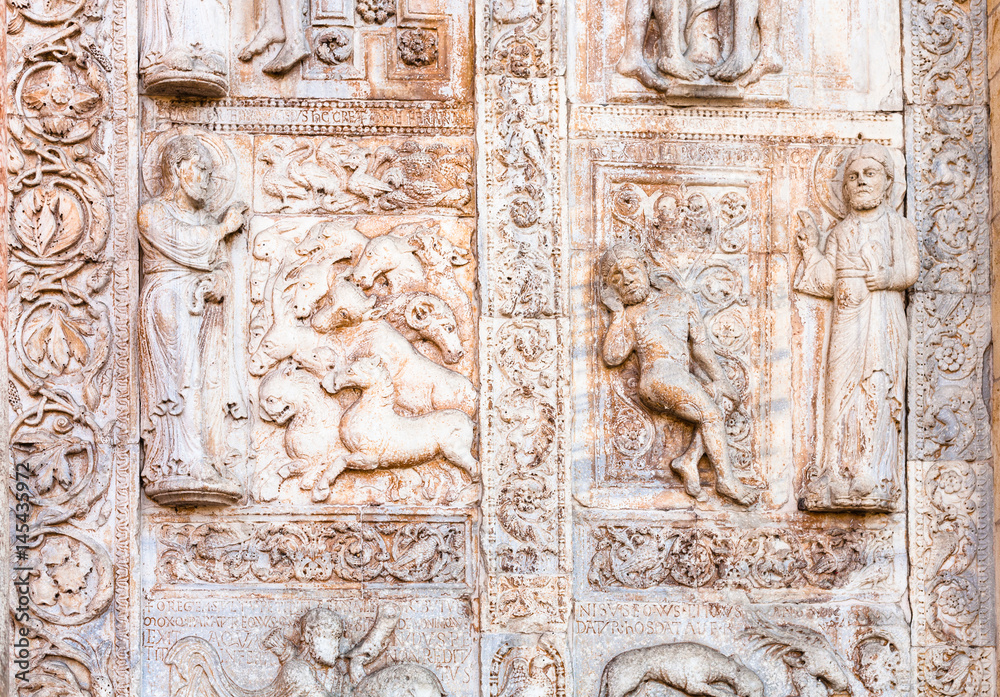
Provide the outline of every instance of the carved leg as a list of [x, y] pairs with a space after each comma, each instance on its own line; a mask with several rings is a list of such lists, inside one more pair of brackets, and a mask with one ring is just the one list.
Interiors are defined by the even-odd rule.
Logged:
[[624, 51], [616, 66], [617, 72], [623, 76], [635, 78], [646, 87], [658, 91], [666, 91], [670, 86], [670, 82], [655, 72], [646, 61], [642, 52], [649, 23], [652, 17], [652, 0], [628, 0], [626, 7], [626, 16], [625, 23], [626, 39]]
[[780, 27], [780, 0], [759, 0], [760, 51], [757, 59], [750, 71], [741, 79], [739, 84], [743, 87], [756, 83], [766, 74], [777, 73], [781, 71], [783, 67], [778, 48], [778, 38]]
[[315, 484], [312, 488], [312, 500], [315, 502], [325, 501], [329, 496], [332, 486], [339, 475], [344, 471], [346, 464], [346, 459], [343, 457], [338, 457], [322, 471]]
[[671, 468], [681, 479], [688, 495], [702, 502], [707, 500], [708, 496], [701, 486], [698, 470], [698, 464], [701, 458], [705, 453], [700, 429], [697, 429], [691, 443], [683, 453], [671, 461]]
[[704, 76], [704, 71], [685, 57], [681, 45], [681, 39], [686, 21], [686, 3], [682, 0], [654, 0], [654, 10], [660, 27], [659, 52], [657, 63], [657, 68], [663, 73], [671, 75], [683, 80], [697, 80]]
[[731, 82], [743, 75], [750, 69], [753, 63], [752, 43], [754, 28], [757, 20], [759, 9], [759, 0], [734, 0], [734, 20], [733, 35], [734, 47], [732, 52], [724, 62], [709, 71], [714, 78], [721, 81]]
[[698, 695], [704, 697], [731, 697], [731, 693], [728, 692], [707, 682], [689, 682], [687, 686], [687, 693], [693, 695]]
[[716, 477], [716, 490], [721, 495], [745, 506], [751, 505], [756, 499], [756, 492], [747, 487], [736, 478], [730, 464], [724, 414], [721, 409], [703, 389], [689, 389], [685, 398], [675, 403], [673, 411], [677, 415], [698, 425], [705, 451]]
[[285, 36], [281, 24], [281, 16], [279, 4], [279, 0], [260, 0], [263, 4], [259, 30], [252, 40], [241, 50], [238, 56], [241, 61], [247, 62], [267, 49], [272, 43], [285, 41]]
[[277, 0], [280, 7], [285, 39], [281, 50], [274, 59], [263, 68], [263, 72], [274, 75], [281, 75], [289, 71], [309, 54], [305, 39], [300, 0]]

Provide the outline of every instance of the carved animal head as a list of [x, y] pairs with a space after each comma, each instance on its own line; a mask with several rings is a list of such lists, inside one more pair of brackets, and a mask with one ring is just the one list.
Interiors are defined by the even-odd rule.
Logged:
[[307, 392], [314, 391], [307, 382], [314, 383], [315, 379], [296, 367], [294, 363], [288, 362], [266, 374], [259, 387], [260, 415], [262, 420], [273, 422], [277, 425], [285, 425], [298, 414], [309, 401]]
[[325, 267], [318, 264], [308, 264], [297, 269], [288, 275], [288, 279], [294, 279], [294, 283], [288, 288], [292, 298], [291, 308], [296, 318], [303, 319], [310, 317], [316, 309], [319, 302], [327, 293], [329, 287], [328, 278], [328, 271]]
[[331, 286], [323, 306], [318, 309], [312, 317], [311, 322], [312, 327], [316, 332], [326, 333], [337, 329], [356, 325], [366, 320], [374, 319], [380, 314], [375, 308], [376, 299], [368, 296], [351, 282], [343, 280], [337, 280]]
[[461, 266], [469, 263], [470, 259], [467, 251], [456, 246], [449, 240], [440, 234], [436, 226], [422, 228], [409, 237], [409, 241], [416, 249], [417, 256], [430, 267], [437, 268], [448, 268], [452, 266]]
[[458, 333], [456, 319], [453, 311], [443, 300], [432, 294], [421, 293], [409, 301], [405, 308], [405, 320], [408, 326], [417, 331], [420, 336], [436, 345], [441, 352], [444, 362], [450, 364], [458, 362], [465, 353]]
[[849, 678], [830, 642], [819, 632], [804, 626], [792, 624], [779, 625], [763, 618], [757, 617], [758, 626], [746, 633], [762, 648], [770, 655], [782, 659], [791, 674], [802, 673], [821, 681], [825, 684], [830, 694], [851, 694], [853, 689]]
[[267, 230], [258, 233], [254, 238], [252, 254], [255, 259], [264, 261], [274, 259], [280, 251], [282, 244], [281, 239], [275, 234]]
[[373, 238], [366, 246], [350, 276], [363, 288], [371, 288], [378, 277], [383, 274], [392, 271], [404, 263], [406, 255], [412, 255], [417, 248], [388, 234]]
[[352, 226], [346, 223], [324, 221], [313, 226], [304, 238], [294, 249], [297, 254], [303, 256], [321, 255], [327, 263], [350, 259], [359, 251], [358, 247], [364, 245], [366, 238]]
[[339, 391], [351, 387], [364, 390], [378, 384], [390, 383], [390, 375], [381, 358], [374, 356], [366, 356], [356, 360], [345, 370], [337, 373], [334, 382], [334, 391]]
[[299, 351], [306, 350], [317, 344], [316, 334], [309, 327], [291, 326], [275, 323], [264, 336], [258, 348], [250, 357], [248, 368], [251, 375], [258, 376], [262, 375], [279, 362], [292, 356]]

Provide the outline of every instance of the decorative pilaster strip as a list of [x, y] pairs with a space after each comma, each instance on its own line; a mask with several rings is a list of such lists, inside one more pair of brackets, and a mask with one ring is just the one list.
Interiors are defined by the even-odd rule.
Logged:
[[11, 593], [14, 637], [27, 636], [26, 665], [12, 664], [11, 695], [27, 695], [45, 691], [78, 694], [82, 683], [91, 694], [131, 695], [137, 691], [135, 590], [137, 451], [129, 321], [137, 293], [134, 232], [136, 166], [134, 58], [135, 8], [128, 0], [79, 0], [66, 3], [27, 2], [8, 7], [4, 107], [9, 118], [6, 239], [9, 256], [6, 323], [9, 426], [13, 577], [17, 581]]
[[[919, 695], [995, 695], [995, 626], [992, 517], [993, 485], [989, 407], [982, 385], [989, 383], [990, 327], [989, 263], [990, 253], [985, 0], [906, 0], [904, 4], [905, 64], [908, 213], [919, 231], [923, 269], [909, 302], [910, 352], [908, 379], [908, 483], [910, 594], [913, 616], [911, 634]], [[953, 413], [957, 416], [955, 433], [944, 433], [939, 425]]]
[[477, 52], [479, 215], [482, 304], [481, 338], [482, 394], [480, 414], [484, 470], [484, 541], [488, 599], [483, 628], [489, 632], [565, 631], [569, 610], [568, 434], [567, 385], [569, 376], [566, 236], [564, 231], [565, 81], [562, 73], [563, 5], [546, 0], [537, 4], [504, 6], [500, 3], [478, 2]]

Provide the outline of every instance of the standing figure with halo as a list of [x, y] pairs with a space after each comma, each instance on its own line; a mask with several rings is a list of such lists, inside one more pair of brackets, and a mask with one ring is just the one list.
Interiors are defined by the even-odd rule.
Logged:
[[228, 504], [239, 500], [243, 489], [230, 470], [244, 455], [229, 442], [233, 421], [247, 419], [246, 400], [237, 371], [231, 294], [232, 281], [225, 240], [244, 227], [246, 204], [232, 203], [219, 218], [213, 213], [234, 178], [225, 176], [227, 150], [206, 134], [168, 132], [155, 140], [146, 153], [145, 183], [152, 196], [138, 211], [138, 227], [143, 277], [139, 301], [138, 330], [145, 492], [162, 505]]
[[843, 220], [834, 225], [821, 247], [819, 230], [811, 214], [799, 212], [802, 225], [796, 240], [804, 258], [795, 281], [796, 291], [833, 300], [832, 320], [827, 353], [822, 448], [806, 475], [800, 509], [822, 511], [899, 511], [905, 460], [903, 421], [908, 330], [904, 307], [904, 292], [917, 281], [919, 267], [916, 227], [891, 206], [895, 169], [891, 153], [882, 145], [866, 144], [851, 150], [844, 163], [842, 185]]

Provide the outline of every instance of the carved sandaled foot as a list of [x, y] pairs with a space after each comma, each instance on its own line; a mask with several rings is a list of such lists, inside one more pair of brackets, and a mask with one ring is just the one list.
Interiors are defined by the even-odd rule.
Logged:
[[751, 69], [739, 82], [740, 87], [745, 87], [754, 84], [768, 74], [780, 73], [783, 69], [783, 65], [780, 60], [769, 56], [761, 55]]
[[249, 62], [253, 57], [262, 53], [273, 43], [281, 42], [285, 39], [283, 33], [274, 31], [267, 25], [261, 28], [250, 42], [238, 53], [238, 59], [244, 62]]
[[704, 70], [692, 62], [682, 56], [661, 57], [657, 62], [657, 67], [660, 72], [674, 76], [681, 80], [694, 81], [702, 78], [705, 74]]

